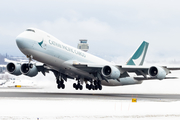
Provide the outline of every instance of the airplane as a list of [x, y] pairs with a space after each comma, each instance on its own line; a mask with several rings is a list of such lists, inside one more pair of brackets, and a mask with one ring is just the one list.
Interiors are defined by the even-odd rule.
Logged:
[[[143, 66], [144, 61], [148, 47], [149, 43], [145, 41], [139, 47], [125, 65], [117, 65], [93, 55], [68, 45], [59, 40], [53, 36], [41, 30], [34, 28], [28, 28], [23, 32], [16, 37], [16, 43], [21, 52], [26, 55], [30, 62], [24, 63], [19, 63], [11, 62], [7, 64], [6, 68], [9, 73], [17, 76], [22, 74], [31, 77], [35, 76], [40, 72], [45, 76], [49, 71], [53, 72], [56, 78], [57, 88], [60, 89], [64, 89], [65, 87], [64, 81], [67, 81], [67, 79], [74, 79], [78, 82], [73, 84], [73, 87], [77, 90], [83, 90], [83, 83], [85, 83], [87, 89], [92, 90], [102, 90], [102, 85], [107, 86], [117, 86], [128, 85], [141, 84], [145, 80], [149, 80], [158, 79], [160, 80], [169, 78], [165, 77], [173, 70], [180, 70], [180, 68], [171, 67], [163, 66]], [[39, 62], [43, 63], [43, 65], [36, 65], [36, 63], [32, 63], [32, 60], [35, 60]], [[136, 73], [137, 77], [130, 76], [130, 73]]]

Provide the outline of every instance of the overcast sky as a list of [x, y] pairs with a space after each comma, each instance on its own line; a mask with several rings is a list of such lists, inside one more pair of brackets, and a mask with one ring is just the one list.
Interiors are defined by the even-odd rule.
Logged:
[[127, 60], [142, 42], [142, 41], [146, 41], [150, 43], [146, 60], [160, 59], [161, 61], [169, 59], [180, 61], [180, 1], [176, 0], [12, 0], [0, 0], [0, 53], [3, 54], [7, 53], [16, 56], [23, 56], [23, 55], [16, 46], [15, 37], [29, 27], [35, 27], [51, 34], [60, 40], [72, 46], [76, 47], [80, 39], [87, 39], [90, 46], [89, 52], [95, 55], [99, 56], [108, 60], [117, 62]]

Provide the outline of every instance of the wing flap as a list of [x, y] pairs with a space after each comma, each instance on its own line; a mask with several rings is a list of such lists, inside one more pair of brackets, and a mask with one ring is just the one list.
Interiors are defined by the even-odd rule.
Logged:
[[180, 67], [165, 67], [169, 70], [180, 70]]
[[[157, 80], [157, 78], [155, 77], [150, 77], [146, 78], [140, 77], [135, 77], [133, 78], [139, 81], [146, 80]], [[177, 77], [166, 77], [163, 79], [180, 79]]]

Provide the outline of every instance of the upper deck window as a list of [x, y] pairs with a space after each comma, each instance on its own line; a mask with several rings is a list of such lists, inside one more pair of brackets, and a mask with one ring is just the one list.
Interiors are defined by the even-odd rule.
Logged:
[[34, 32], [36, 31], [32, 29], [28, 29], [25, 31], [30, 31]]

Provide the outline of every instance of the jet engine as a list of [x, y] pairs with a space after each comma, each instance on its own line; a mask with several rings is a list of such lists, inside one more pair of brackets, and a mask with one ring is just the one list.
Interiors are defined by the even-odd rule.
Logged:
[[117, 67], [113, 66], [107, 66], [109, 65], [105, 66], [104, 66], [101, 71], [103, 76], [110, 79], [118, 79], [120, 76], [120, 71]]
[[10, 74], [17, 75], [17, 76], [22, 74], [20, 71], [20, 67], [22, 66], [18, 63], [8, 63], [6, 67], [7, 70]]
[[166, 68], [153, 66], [149, 68], [148, 72], [151, 77], [155, 77], [160, 80], [164, 79], [168, 73], [167, 72], [165, 69]]
[[36, 76], [38, 74], [38, 70], [36, 66], [34, 64], [30, 64], [24, 63], [26, 64], [22, 64], [20, 69], [21, 73], [27, 76], [32, 77]]

